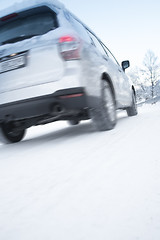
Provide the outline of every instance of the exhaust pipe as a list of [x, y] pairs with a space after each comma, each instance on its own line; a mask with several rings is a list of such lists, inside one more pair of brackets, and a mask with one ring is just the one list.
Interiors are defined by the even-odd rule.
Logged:
[[54, 104], [51, 108], [51, 114], [52, 116], [59, 115], [65, 112], [65, 110], [63, 106], [59, 104]]

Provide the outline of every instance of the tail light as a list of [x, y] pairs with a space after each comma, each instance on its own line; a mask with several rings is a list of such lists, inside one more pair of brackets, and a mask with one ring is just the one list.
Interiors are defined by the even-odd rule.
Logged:
[[81, 48], [80, 39], [77, 38], [72, 36], [66, 35], [68, 36], [64, 36], [59, 39], [59, 42], [60, 52], [62, 56], [65, 61], [74, 60], [80, 59], [80, 52]]

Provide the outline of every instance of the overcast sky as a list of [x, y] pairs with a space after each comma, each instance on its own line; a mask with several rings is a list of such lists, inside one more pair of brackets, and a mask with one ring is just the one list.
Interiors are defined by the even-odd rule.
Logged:
[[[160, 0], [114, 0], [110, 1], [106, 0], [78, 0], [61, 0], [69, 10], [73, 12], [77, 16], [95, 32], [108, 47], [113, 53], [119, 62], [123, 60], [129, 59], [132, 66], [139, 65], [143, 60], [144, 55], [148, 49], [153, 50], [156, 55], [160, 58], [160, 33], [159, 29], [160, 17]], [[21, 0], [0, 0], [0, 8], [2, 9], [10, 4]]]

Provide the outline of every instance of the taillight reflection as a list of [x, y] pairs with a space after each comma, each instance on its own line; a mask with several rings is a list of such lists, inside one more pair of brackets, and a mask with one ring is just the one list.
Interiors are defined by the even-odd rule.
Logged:
[[18, 14], [17, 13], [13, 13], [13, 14], [8, 15], [1, 18], [0, 19], [0, 20], [4, 22], [5, 21], [7, 21], [18, 16]]

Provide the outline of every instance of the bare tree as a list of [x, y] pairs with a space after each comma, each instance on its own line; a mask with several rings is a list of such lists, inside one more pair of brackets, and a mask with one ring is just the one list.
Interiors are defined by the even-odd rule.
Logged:
[[135, 87], [136, 91], [137, 101], [140, 102], [144, 100], [147, 100], [149, 98], [148, 89], [145, 82], [144, 82], [143, 78], [144, 78], [141, 71], [138, 67], [134, 67], [136, 68], [132, 68], [128, 74], [132, 81]]
[[160, 76], [160, 64], [158, 62], [158, 58], [159, 57], [155, 56], [154, 52], [153, 52], [150, 50], [149, 49], [145, 55], [143, 63], [143, 69], [141, 69], [141, 71], [143, 74], [145, 78], [145, 80], [151, 84], [151, 96], [153, 99], [154, 95], [154, 89], [157, 84], [158, 80], [159, 82]]

